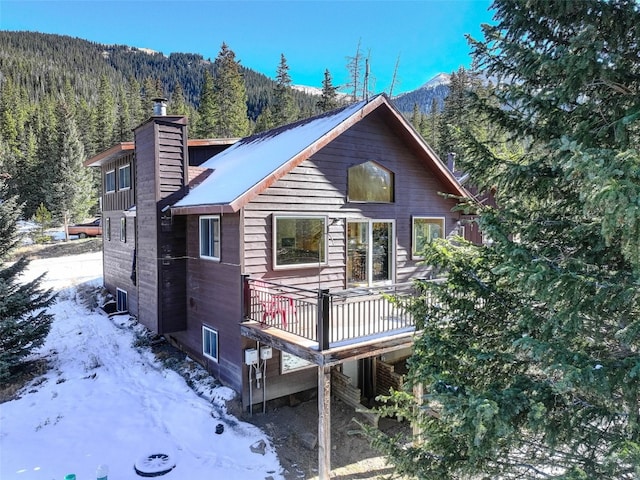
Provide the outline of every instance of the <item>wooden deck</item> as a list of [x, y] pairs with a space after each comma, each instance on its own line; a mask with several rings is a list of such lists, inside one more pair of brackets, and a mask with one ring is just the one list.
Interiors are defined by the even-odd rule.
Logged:
[[318, 365], [330, 365], [340, 363], [346, 359], [364, 358], [411, 346], [415, 333], [415, 320], [401, 303], [414, 301], [416, 294], [412, 284], [391, 285], [377, 288], [361, 288], [335, 292], [324, 290], [307, 290], [245, 277], [244, 290], [245, 320], [241, 326], [243, 335], [296, 355]]

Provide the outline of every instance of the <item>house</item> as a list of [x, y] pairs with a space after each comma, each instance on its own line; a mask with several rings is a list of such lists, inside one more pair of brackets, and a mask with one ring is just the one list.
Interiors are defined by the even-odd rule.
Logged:
[[421, 263], [421, 247], [432, 238], [464, 232], [459, 214], [452, 211], [458, 198], [470, 196], [453, 175], [383, 94], [334, 111], [240, 140], [188, 140], [186, 118], [157, 114], [136, 129], [134, 144], [120, 144], [87, 161], [88, 166], [101, 167], [103, 180], [104, 256], [104, 284], [116, 296], [119, 310], [127, 310], [153, 331], [161, 334], [206, 366], [211, 373], [242, 394], [243, 405], [250, 409], [269, 400], [317, 387], [321, 417], [319, 422], [321, 478], [328, 472], [329, 393], [333, 384], [335, 394], [353, 403], [374, 397], [394, 361], [408, 357], [416, 322], [387, 296], [411, 294], [411, 279], [432, 275], [429, 266]]

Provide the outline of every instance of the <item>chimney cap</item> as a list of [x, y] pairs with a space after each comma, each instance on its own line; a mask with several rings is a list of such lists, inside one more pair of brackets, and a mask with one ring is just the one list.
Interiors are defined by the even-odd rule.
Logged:
[[162, 97], [157, 97], [159, 98], [153, 98], [152, 100], [154, 103], [153, 109], [155, 117], [156, 116], [165, 116], [166, 114], [166, 105], [167, 99]]

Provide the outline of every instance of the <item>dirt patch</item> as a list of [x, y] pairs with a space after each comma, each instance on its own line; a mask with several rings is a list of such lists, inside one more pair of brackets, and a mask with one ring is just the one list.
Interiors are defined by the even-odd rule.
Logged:
[[[318, 476], [318, 448], [317, 444], [318, 416], [317, 398], [314, 392], [306, 394], [308, 398], [294, 406], [267, 404], [267, 412], [263, 414], [259, 405], [259, 413], [254, 412], [252, 416], [246, 413], [240, 418], [261, 428], [271, 439], [284, 470], [284, 477], [288, 480], [313, 479]], [[394, 468], [389, 466], [379, 452], [371, 447], [370, 443], [357, 422], [366, 423], [366, 419], [349, 406], [338, 399], [333, 398], [331, 404], [331, 478], [345, 480], [368, 479], [387, 479], [393, 476]], [[410, 428], [406, 422], [399, 422], [394, 419], [380, 418], [378, 428], [390, 435], [409, 432]]]

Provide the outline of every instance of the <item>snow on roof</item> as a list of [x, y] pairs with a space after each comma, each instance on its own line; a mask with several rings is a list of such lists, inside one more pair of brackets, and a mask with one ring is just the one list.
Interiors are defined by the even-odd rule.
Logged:
[[227, 149], [206, 161], [201, 166], [212, 170], [212, 174], [181, 199], [173, 207], [189, 207], [203, 205], [228, 205], [258, 184], [292, 159], [361, 109], [368, 102], [362, 101], [335, 111], [242, 139]]

